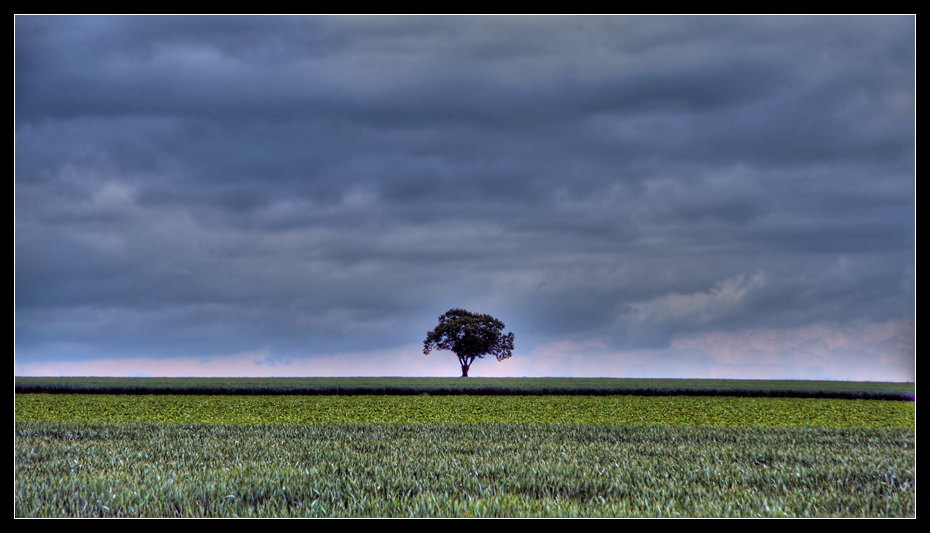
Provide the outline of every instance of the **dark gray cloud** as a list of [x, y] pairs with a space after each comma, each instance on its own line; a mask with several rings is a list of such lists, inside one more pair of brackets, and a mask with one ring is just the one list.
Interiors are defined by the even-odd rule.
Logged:
[[461, 306], [500, 315], [528, 346], [563, 339], [598, 338], [617, 350], [667, 346], [676, 335], [827, 323], [913, 321], [915, 27], [913, 17], [16, 17], [16, 327], [18, 360], [71, 357], [206, 355], [258, 350], [295, 357], [414, 344], [447, 308]]

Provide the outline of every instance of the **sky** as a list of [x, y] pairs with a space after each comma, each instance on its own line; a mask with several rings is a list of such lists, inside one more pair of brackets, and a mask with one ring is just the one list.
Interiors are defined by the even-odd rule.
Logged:
[[452, 307], [494, 316], [516, 337], [513, 358], [476, 360], [471, 376], [570, 376], [914, 381], [915, 377], [915, 16], [771, 17], [89, 17], [17, 16], [15, 20], [15, 164], [14, 245], [15, 375], [168, 376], [458, 376], [461, 372], [452, 352], [421, 353], [426, 335]]

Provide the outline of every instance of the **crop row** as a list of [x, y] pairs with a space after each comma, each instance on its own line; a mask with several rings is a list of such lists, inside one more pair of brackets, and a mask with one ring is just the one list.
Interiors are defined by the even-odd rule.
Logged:
[[704, 426], [729, 427], [823, 427], [914, 428], [915, 404], [907, 402], [713, 397], [560, 396], [550, 397], [520, 396], [489, 397], [467, 396], [197, 396], [43, 395], [16, 395], [15, 416], [18, 421], [199, 423], [244, 424], [270, 423], [281, 424], [359, 423], [379, 422], [398, 423], [550, 423]]
[[822, 429], [746, 429], [643, 426], [595, 426], [532, 424], [360, 424], [278, 425], [87, 424], [15, 422], [15, 516], [870, 516], [915, 516], [915, 432], [911, 430]]
[[96, 377], [15, 377], [16, 393], [146, 394], [311, 395], [405, 395], [427, 393], [434, 395], [464, 394], [481, 395], [601, 395], [631, 394], [636, 395], [696, 395], [762, 397], [806, 397], [903, 400], [913, 399], [915, 392], [914, 383], [752, 380], [581, 378], [416, 378], [385, 377], [373, 378], [121, 378]]

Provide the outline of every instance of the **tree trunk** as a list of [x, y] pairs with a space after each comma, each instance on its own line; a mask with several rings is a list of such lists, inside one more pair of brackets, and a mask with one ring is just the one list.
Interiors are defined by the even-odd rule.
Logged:
[[475, 358], [466, 356], [459, 355], [458, 357], [462, 369], [462, 373], [461, 377], [468, 377], [468, 371], [471, 365]]

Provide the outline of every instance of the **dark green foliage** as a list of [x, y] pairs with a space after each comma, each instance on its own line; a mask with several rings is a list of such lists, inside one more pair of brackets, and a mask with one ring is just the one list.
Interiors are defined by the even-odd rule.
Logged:
[[450, 395], [464, 394], [479, 395], [619, 395], [655, 396], [660, 395], [827, 398], [887, 400], [914, 400], [915, 383], [820, 381], [740, 380], [589, 378], [472, 378], [466, 380], [451, 378], [411, 378], [389, 377], [357, 378], [112, 378], [90, 377], [15, 377], [16, 394], [38, 393], [59, 394], [152, 394], [235, 395], [404, 395], [413, 394]]
[[510, 358], [514, 347], [514, 333], [503, 334], [504, 324], [492, 316], [472, 313], [463, 309], [452, 309], [439, 317], [439, 325], [432, 331], [427, 333], [423, 351], [424, 355], [428, 355], [433, 349], [448, 350], [456, 354], [462, 369], [462, 377], [468, 377], [468, 371], [475, 358], [483, 358], [487, 355], [492, 355], [499, 361]]

